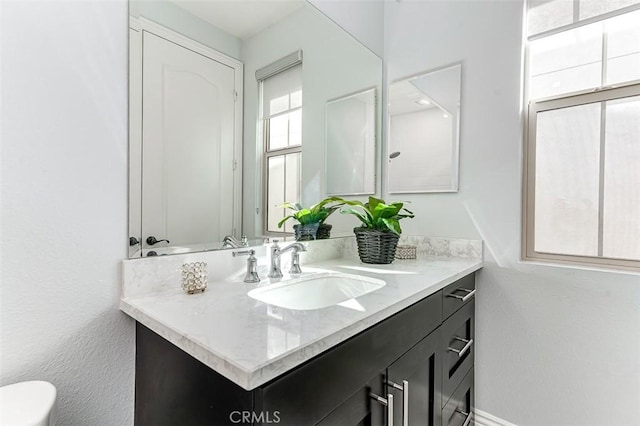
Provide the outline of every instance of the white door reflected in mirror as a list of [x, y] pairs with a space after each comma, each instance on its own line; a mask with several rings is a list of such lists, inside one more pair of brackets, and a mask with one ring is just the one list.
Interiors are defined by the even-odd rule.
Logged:
[[[139, 245], [134, 245], [130, 255], [144, 255], [146, 251], [175, 253], [182, 246], [219, 248], [223, 237], [234, 233], [240, 221], [239, 200], [241, 195], [238, 172], [234, 166], [241, 151], [241, 139], [235, 135], [242, 104], [233, 96], [238, 89], [236, 79], [243, 74], [240, 62], [145, 19], [131, 20], [137, 34], [131, 41], [136, 57], [132, 57], [132, 64], [140, 64], [131, 78], [132, 92], [141, 94], [132, 105], [131, 123], [136, 132], [132, 134], [130, 150], [139, 162], [133, 163], [131, 171], [139, 180], [141, 191], [135, 191], [139, 198]], [[164, 244], [149, 243], [151, 236], [174, 246], [177, 250], [163, 250]]]
[[455, 192], [458, 188], [458, 160], [461, 82], [461, 64], [429, 72], [395, 82], [389, 87], [389, 139], [387, 159], [388, 165], [388, 192], [393, 193]]

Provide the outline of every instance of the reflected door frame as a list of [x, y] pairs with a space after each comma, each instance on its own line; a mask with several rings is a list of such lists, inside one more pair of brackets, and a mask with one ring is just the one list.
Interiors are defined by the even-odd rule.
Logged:
[[232, 226], [234, 235], [240, 233], [242, 224], [242, 164], [243, 110], [243, 80], [244, 66], [242, 62], [143, 17], [130, 17], [129, 26], [130, 39], [129, 106], [129, 187], [129, 237], [136, 237], [140, 244], [136, 246], [129, 246], [129, 257], [137, 257], [141, 256], [144, 244], [142, 232], [142, 198], [136, 196], [141, 195], [142, 179], [142, 96], [134, 95], [142, 92], [143, 61], [142, 34], [146, 31], [229, 67], [233, 69], [235, 100], [234, 104], [233, 149], [233, 191]]

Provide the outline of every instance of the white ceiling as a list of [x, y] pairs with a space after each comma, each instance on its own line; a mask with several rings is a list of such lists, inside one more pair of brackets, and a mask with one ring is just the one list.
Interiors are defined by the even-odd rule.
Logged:
[[170, 0], [177, 5], [226, 32], [242, 40], [246, 40], [304, 5], [306, 0], [202, 0]]

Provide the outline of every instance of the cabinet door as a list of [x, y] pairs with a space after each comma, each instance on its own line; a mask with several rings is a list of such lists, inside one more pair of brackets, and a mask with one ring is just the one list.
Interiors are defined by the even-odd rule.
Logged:
[[393, 394], [395, 402], [394, 417], [394, 426], [411, 426], [418, 425], [433, 426], [440, 425], [441, 419], [441, 396], [440, 392], [441, 384], [441, 352], [439, 348], [441, 340], [441, 330], [438, 328], [387, 368], [387, 392]]
[[387, 396], [384, 392], [384, 375], [380, 374], [356, 392], [331, 413], [316, 425], [320, 426], [384, 426], [386, 423], [386, 418], [387, 408], [383, 405], [375, 400], [371, 397], [371, 393], [387, 398]]

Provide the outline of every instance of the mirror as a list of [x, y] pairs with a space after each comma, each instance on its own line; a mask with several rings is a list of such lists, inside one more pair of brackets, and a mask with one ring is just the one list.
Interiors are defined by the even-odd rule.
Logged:
[[[247, 235], [249, 242], [261, 243], [265, 227], [265, 128], [260, 97], [261, 87], [255, 73], [300, 50], [302, 59], [301, 158], [299, 162], [299, 198], [285, 201], [313, 204], [330, 194], [328, 174], [341, 173], [345, 166], [334, 159], [337, 154], [327, 138], [328, 121], [339, 124], [338, 110], [327, 106], [359, 102], [374, 117], [368, 117], [366, 152], [352, 151], [355, 159], [350, 173], [366, 176], [367, 191], [375, 192], [378, 188], [380, 144], [376, 142], [380, 129], [380, 100], [374, 93], [381, 93], [382, 60], [306, 1], [252, 1], [130, 0], [130, 88], [129, 257], [136, 257], [228, 248], [242, 244], [241, 236]], [[334, 235], [352, 229], [352, 222], [336, 220]]]
[[461, 94], [461, 65], [457, 64], [418, 75], [395, 82], [389, 86], [389, 138], [387, 158], [388, 164], [388, 192], [395, 193], [458, 192], [458, 160]]
[[365, 91], [328, 102], [326, 109], [326, 189], [327, 195], [362, 195], [375, 193], [375, 153], [376, 141], [375, 122], [376, 98], [375, 89], [370, 89]]

